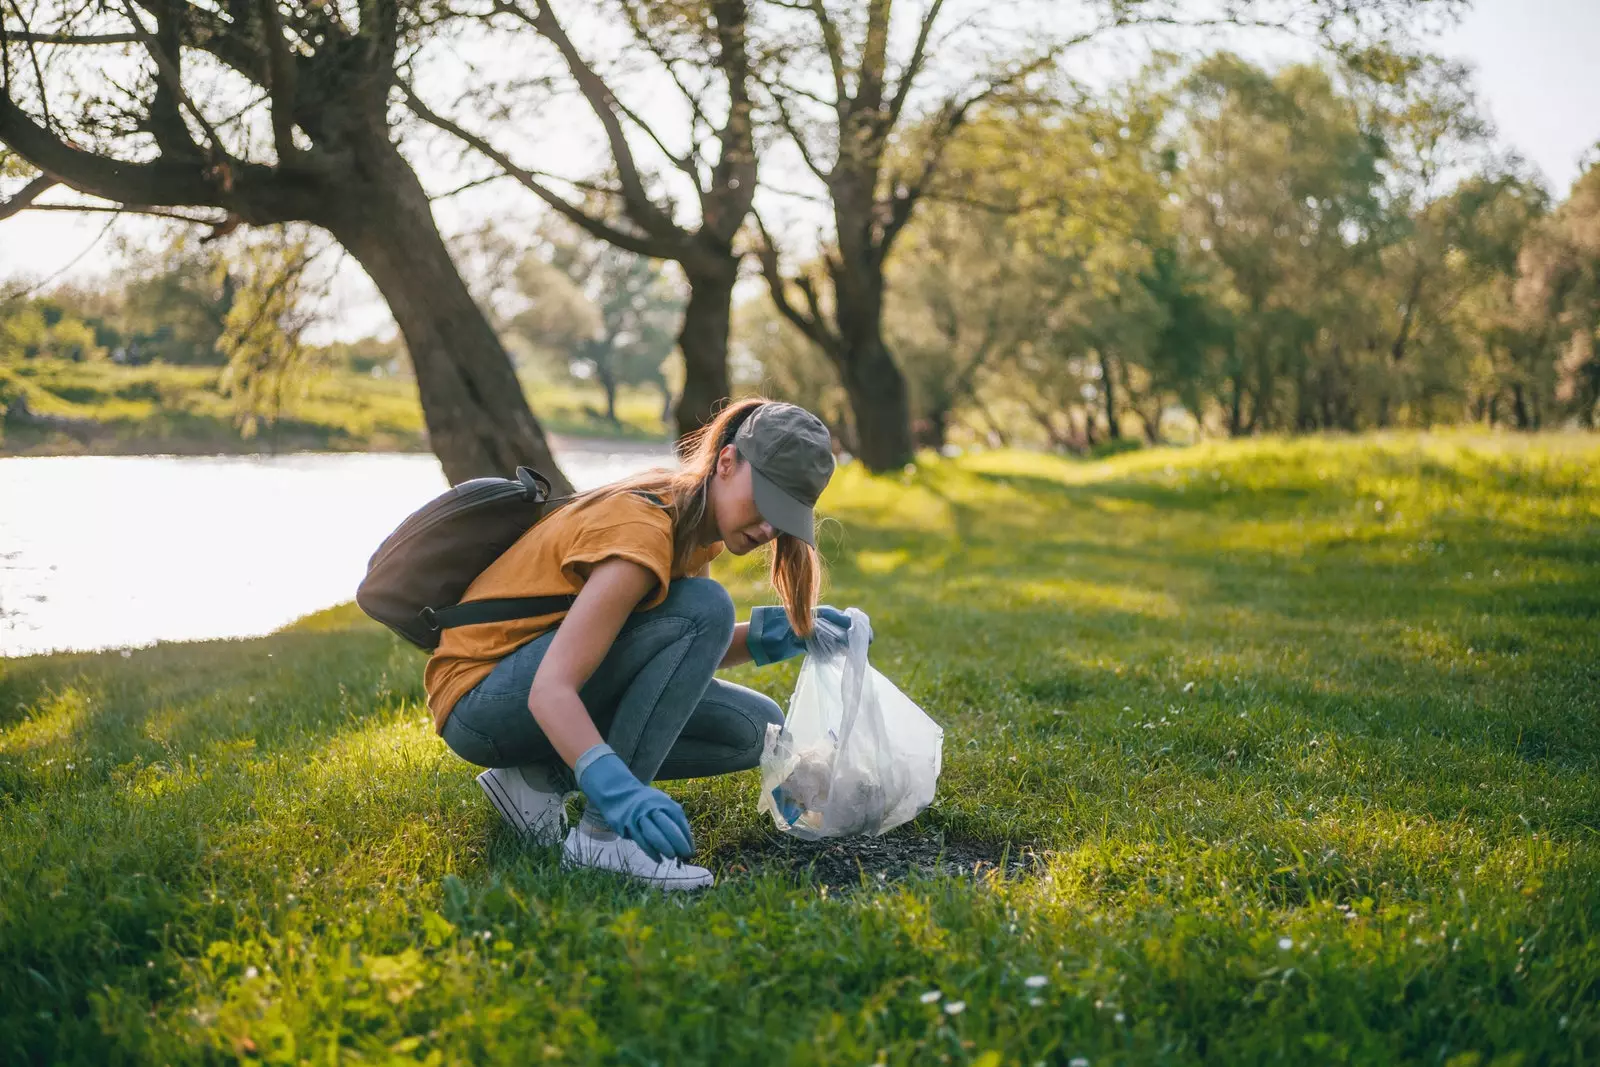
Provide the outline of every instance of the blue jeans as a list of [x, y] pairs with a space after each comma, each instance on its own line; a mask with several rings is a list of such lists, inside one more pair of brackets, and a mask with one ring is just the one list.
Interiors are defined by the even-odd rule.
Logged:
[[[630, 614], [604, 659], [578, 694], [602, 736], [641, 781], [714, 776], [757, 766], [768, 725], [784, 719], [778, 704], [759, 692], [713, 677], [731, 643], [735, 612], [728, 593], [715, 580], [685, 577], [671, 582], [666, 599], [652, 610]], [[542, 764], [570, 783], [570, 773], [529, 710], [528, 699], [535, 673], [555, 634], [553, 629], [499, 661], [491, 674], [457, 702], [444, 724], [441, 737], [461, 758], [485, 768]]]

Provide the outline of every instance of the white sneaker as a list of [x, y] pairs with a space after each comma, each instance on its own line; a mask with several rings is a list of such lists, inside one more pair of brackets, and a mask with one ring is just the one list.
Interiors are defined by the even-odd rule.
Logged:
[[623, 874], [663, 890], [683, 890], [709, 887], [715, 882], [711, 870], [674, 859], [652, 860], [638, 844], [619, 835], [609, 839], [596, 839], [575, 826], [567, 835], [563, 847], [563, 866], [604, 870]]
[[566, 819], [564, 796], [560, 793], [537, 789], [528, 784], [517, 767], [484, 770], [476, 779], [490, 801], [510, 826], [530, 843], [538, 845], [554, 845], [561, 841]]

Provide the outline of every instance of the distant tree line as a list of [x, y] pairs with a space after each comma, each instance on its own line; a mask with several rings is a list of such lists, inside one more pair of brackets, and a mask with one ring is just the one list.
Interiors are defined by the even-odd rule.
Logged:
[[[1512, 162], [1492, 159], [1466, 71], [1412, 51], [1410, 27], [1462, 8], [1458, 0], [1247, 0], [1198, 15], [1163, 0], [1038, 1], [1024, 12], [888, 0], [693, 0], [683, 3], [489, 0], [444, 8], [288, 0], [225, 7], [151, 0], [113, 7], [21, 0], [0, 15], [0, 168], [10, 175], [0, 213], [97, 204], [188, 219], [220, 238], [237, 230], [309, 223], [363, 265], [394, 314], [418, 384], [431, 444], [452, 479], [553, 462], [512, 364], [519, 337], [605, 385], [656, 376], [682, 433], [749, 376], [824, 408], [844, 444], [874, 470], [894, 470], [959, 419], [988, 419], [1002, 437], [1020, 412], [1062, 448], [1159, 434], [1181, 412], [1215, 433], [1291, 432], [1479, 417], [1528, 427], [1593, 417], [1592, 266], [1583, 183], [1559, 208]], [[513, 182], [579, 234], [530, 241], [515, 266], [529, 288], [520, 326], [493, 311], [432, 218], [431, 198], [492, 180]], [[1319, 38], [1337, 60], [1267, 72], [1231, 56], [1173, 58], [1109, 93], [1081, 94], [1068, 79], [1079, 47], [1103, 38], [1216, 21]], [[598, 173], [565, 171], [538, 148], [555, 123], [589, 122], [604, 158]], [[410, 161], [418, 150], [458, 153], [455, 188], [425, 190]], [[734, 309], [741, 271], [754, 269], [769, 299]], [[550, 320], [561, 285], [582, 295], [567, 322]], [[682, 369], [664, 372], [655, 355], [670, 335]], [[810, 203], [784, 225], [776, 203]], [[523, 56], [511, 68], [473, 56]]]

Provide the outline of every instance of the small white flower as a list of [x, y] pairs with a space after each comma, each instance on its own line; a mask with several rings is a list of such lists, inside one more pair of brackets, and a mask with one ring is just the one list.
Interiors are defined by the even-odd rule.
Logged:
[[930, 990], [920, 995], [920, 1001], [925, 1004], [931, 1004], [936, 1002], [941, 998], [942, 994], [939, 990]]
[[1195, 687], [1195, 683], [1192, 680], [1184, 685], [1183, 692], [1188, 693], [1193, 691]]
[[965, 1010], [966, 1006], [964, 1001], [955, 1001], [947, 1003], [944, 1008], [945, 1013], [953, 1016], [959, 1014]]
[[1044, 1002], [1043, 999], [1037, 996], [1032, 996], [1028, 998], [1028, 1003], [1030, 1006], [1037, 1007], [1042, 1006]]
[[252, 965], [247, 968], [245, 972], [245, 977], [251, 979], [258, 977], [259, 973], [258, 968]]
[[1029, 988], [1038, 989], [1048, 984], [1048, 977], [1043, 974], [1030, 976], [1025, 979], [1025, 985]]
[[1501, 577], [1501, 573], [1499, 569], [1495, 569], [1493, 572], [1493, 577]]
[[1292, 938], [1286, 936], [1279, 939], [1278, 943], [1278, 947], [1283, 950], [1291, 950], [1294, 944]]
[[1120, 1024], [1124, 1022], [1126, 1018], [1125, 1013], [1118, 1011], [1114, 1016], [1114, 1022]]
[[1090, 1067], [1090, 1061], [1085, 1057], [1073, 1057], [1069, 1062], [1068, 1067]]

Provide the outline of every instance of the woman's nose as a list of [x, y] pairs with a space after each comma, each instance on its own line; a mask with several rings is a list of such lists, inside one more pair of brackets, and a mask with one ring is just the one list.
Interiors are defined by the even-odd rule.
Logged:
[[776, 531], [770, 524], [764, 521], [756, 527], [757, 543], [764, 543], [771, 540], [776, 536]]

